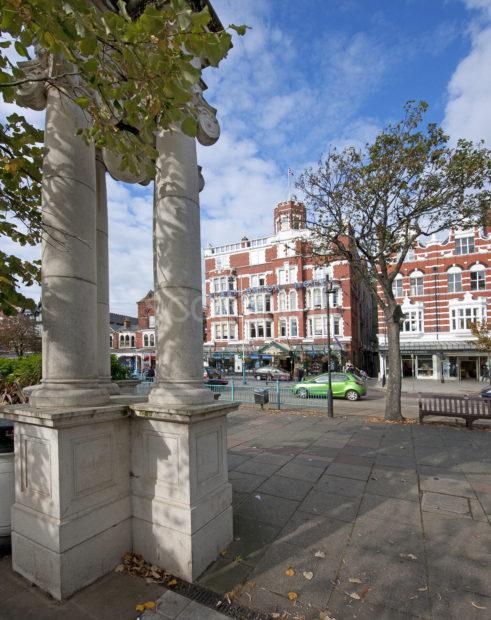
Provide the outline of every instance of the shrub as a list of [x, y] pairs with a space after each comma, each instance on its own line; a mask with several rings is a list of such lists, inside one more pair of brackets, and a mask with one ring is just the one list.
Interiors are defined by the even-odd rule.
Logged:
[[130, 369], [120, 362], [116, 355], [111, 354], [111, 376], [113, 380], [124, 380], [129, 378], [131, 373]]

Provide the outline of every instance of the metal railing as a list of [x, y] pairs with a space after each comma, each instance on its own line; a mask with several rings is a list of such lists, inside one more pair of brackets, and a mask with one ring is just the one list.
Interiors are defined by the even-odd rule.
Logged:
[[255, 392], [260, 392], [267, 389], [269, 398], [268, 403], [271, 406], [280, 409], [283, 407], [292, 408], [304, 407], [309, 408], [322, 408], [327, 409], [327, 400], [326, 395], [318, 395], [306, 394], [300, 389], [296, 394], [293, 385], [283, 386], [281, 382], [277, 381], [265, 388], [255, 385], [243, 385], [240, 381], [231, 380], [228, 385], [205, 385], [214, 393], [216, 398], [222, 401], [256, 404], [260, 404], [255, 397]]

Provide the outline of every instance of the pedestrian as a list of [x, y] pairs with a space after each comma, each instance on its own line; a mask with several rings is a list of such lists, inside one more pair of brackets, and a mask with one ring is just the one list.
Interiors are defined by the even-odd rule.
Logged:
[[484, 364], [482, 368], [481, 379], [483, 382], [489, 379], [489, 368], [487, 364]]

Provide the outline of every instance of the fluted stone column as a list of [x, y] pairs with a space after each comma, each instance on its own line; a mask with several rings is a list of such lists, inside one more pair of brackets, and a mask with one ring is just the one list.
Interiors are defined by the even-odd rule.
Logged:
[[116, 382], [111, 382], [110, 344], [109, 339], [110, 335], [109, 298], [109, 271], [108, 248], [108, 220], [106, 178], [106, 168], [102, 159], [102, 154], [97, 151], [96, 158], [97, 228], [96, 234], [97, 276], [97, 356], [99, 385], [111, 394], [119, 394], [120, 390]]
[[159, 155], [155, 180], [154, 219], [154, 267], [156, 318], [156, 373], [154, 386], [149, 396], [149, 403], [159, 405], [193, 405], [209, 403], [213, 400], [213, 394], [203, 386], [201, 262], [199, 192], [200, 180], [198, 170], [195, 140], [178, 131], [163, 131], [157, 137], [157, 148]]
[[43, 377], [41, 385], [33, 390], [30, 401], [32, 406], [40, 408], [104, 405], [109, 399], [108, 393], [99, 387], [96, 343], [97, 331], [96, 211], [96, 187], [95, 150], [93, 144], [87, 145], [75, 132], [88, 124], [83, 111], [58, 89], [49, 86], [46, 96], [45, 144], [46, 152], [43, 163], [42, 212], [44, 230], [42, 244], [42, 268], [41, 273], [43, 320]]

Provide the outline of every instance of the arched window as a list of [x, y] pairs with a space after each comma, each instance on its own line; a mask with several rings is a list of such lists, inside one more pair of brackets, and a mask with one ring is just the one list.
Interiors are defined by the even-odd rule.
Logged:
[[476, 291], [485, 290], [486, 278], [486, 274], [485, 267], [482, 263], [478, 263], [471, 266], [470, 271], [470, 282], [471, 290]]
[[285, 318], [281, 318], [279, 322], [279, 336], [282, 337], [286, 337], [287, 335], [287, 322]]
[[410, 295], [415, 296], [424, 295], [423, 278], [423, 272], [415, 270], [410, 275]]
[[144, 347], [148, 347], [149, 345], [149, 339], [148, 334], [144, 334]]
[[128, 334], [126, 334], [124, 339], [125, 341], [125, 346], [128, 346], [129, 347], [130, 342], [130, 338]]
[[289, 309], [292, 310], [296, 310], [297, 308], [297, 293], [294, 289], [289, 292]]
[[393, 282], [393, 293], [396, 298], [399, 297], [403, 297], [403, 276], [399, 273], [395, 278]]
[[286, 295], [285, 291], [281, 291], [278, 296], [278, 308], [280, 311], [286, 309]]
[[447, 278], [448, 292], [462, 292], [462, 271], [460, 267], [454, 266], [449, 268], [447, 272]]
[[131, 336], [131, 347], [135, 347], [135, 336]]
[[155, 339], [154, 334], [150, 334], [149, 341], [149, 343], [151, 347], [155, 346]]

